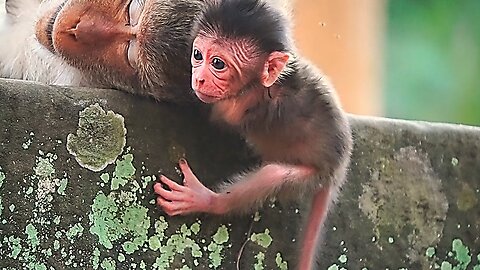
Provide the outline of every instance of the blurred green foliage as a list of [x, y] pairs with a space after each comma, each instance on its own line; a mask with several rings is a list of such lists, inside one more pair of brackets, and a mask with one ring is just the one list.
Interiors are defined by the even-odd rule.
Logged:
[[386, 45], [385, 91], [386, 103], [386, 115], [390, 117], [471, 124], [480, 126], [480, 0], [389, 0], [388, 5], [388, 27]]

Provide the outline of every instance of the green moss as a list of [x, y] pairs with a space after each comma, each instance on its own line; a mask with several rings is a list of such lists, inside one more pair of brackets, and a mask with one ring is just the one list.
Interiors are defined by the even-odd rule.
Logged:
[[33, 269], [32, 268], [35, 270], [47, 270], [47, 266], [45, 264], [41, 263], [36, 263], [32, 265], [34, 266], [29, 268]]
[[[102, 182], [107, 183], [111, 178], [111, 192], [107, 195], [101, 192], [98, 193], [94, 200], [92, 207], [92, 211], [89, 216], [91, 224], [90, 232], [98, 236], [99, 243], [108, 249], [112, 249], [114, 244], [120, 245], [126, 254], [132, 254], [137, 251], [146, 243], [154, 250], [159, 249], [164, 232], [162, 231], [162, 235], [149, 238], [147, 233], [150, 226], [150, 219], [148, 215], [148, 209], [140, 205], [136, 193], [140, 188], [134, 177], [136, 170], [133, 164], [133, 154], [125, 154], [121, 159], [117, 160], [115, 170], [112, 177], [105, 173], [100, 176]], [[128, 191], [122, 190], [118, 190], [122, 187], [128, 188]], [[164, 226], [157, 224], [156, 228], [159, 232], [158, 228]], [[123, 244], [120, 240], [124, 240]]]
[[38, 238], [38, 232], [36, 228], [32, 224], [28, 224], [26, 227], [25, 232], [27, 235], [28, 242], [30, 247], [35, 250], [36, 248], [40, 243], [39, 239]]
[[101, 180], [105, 183], [108, 183], [110, 179], [110, 175], [108, 173], [104, 173], [100, 175]]
[[469, 247], [465, 245], [461, 239], [453, 239], [452, 244], [451, 251], [447, 252], [448, 260], [443, 261], [435, 256], [435, 250], [432, 248], [427, 249], [427, 257], [432, 258], [435, 263], [435, 269], [448, 270], [468, 270], [466, 269], [480, 270], [480, 253], [477, 257], [478, 263], [479, 264], [471, 266], [472, 258]]
[[92, 211], [90, 215], [89, 214], [90, 222], [93, 224], [90, 229], [90, 232], [98, 236], [100, 244], [102, 244], [105, 248], [109, 249], [113, 248], [112, 241], [115, 241], [119, 239], [123, 233], [123, 229], [121, 226], [120, 222], [116, 217], [118, 209], [116, 202], [111, 198], [100, 192], [95, 198], [92, 207]]
[[156, 251], [160, 249], [162, 245], [161, 242], [160, 238], [158, 236], [154, 235], [155, 236], [150, 237], [149, 241], [148, 239], [149, 248], [154, 251]]
[[98, 248], [95, 248], [92, 255], [93, 255], [92, 258], [92, 263], [93, 269], [98, 269], [100, 260], [100, 252]]
[[113, 177], [111, 181], [111, 191], [116, 190], [121, 186], [123, 186], [127, 184], [129, 180], [133, 179], [136, 170], [132, 163], [133, 161], [133, 155], [131, 154], [127, 154], [122, 157], [122, 159], [116, 161], [116, 165], [115, 170]]
[[221, 225], [223, 226], [220, 226], [215, 234], [214, 233], [213, 239], [215, 243], [220, 245], [221, 244], [226, 243], [229, 239], [229, 235], [227, 227], [225, 225]]
[[61, 216], [56, 216], [53, 221], [55, 223], [53, 224], [59, 225], [61, 221]]
[[203, 254], [198, 244], [194, 240], [189, 237], [192, 233], [189, 228], [185, 225], [180, 228], [180, 232], [172, 235], [168, 238], [166, 244], [160, 248], [161, 256], [157, 259], [156, 264], [160, 269], [169, 269], [169, 264], [174, 258], [176, 254], [184, 254], [187, 249], [191, 251], [191, 255], [195, 258], [200, 258]]
[[126, 241], [123, 245], [123, 249], [127, 254], [131, 254], [137, 250], [146, 242], [148, 238], [147, 236], [150, 225], [150, 219], [148, 216], [148, 209], [142, 206], [136, 204], [131, 206], [127, 207], [122, 217], [122, 222], [123, 226], [126, 230], [131, 241]]
[[162, 241], [164, 237], [165, 231], [168, 227], [168, 222], [166, 221], [164, 216], [160, 216], [158, 220], [155, 223], [155, 232], [156, 234], [159, 238]]
[[348, 259], [346, 255], [344, 254], [343, 254], [339, 256], [338, 261], [343, 264], [344, 264], [346, 263]]
[[59, 241], [55, 239], [53, 243], [53, 246], [54, 250], [58, 250], [60, 247], [60, 242]]
[[69, 134], [67, 137], [67, 149], [70, 154], [74, 156], [77, 161], [81, 166], [94, 171], [102, 171], [108, 164], [112, 164], [122, 152], [126, 142], [126, 130], [123, 116], [116, 114], [112, 111], [105, 112], [99, 104], [95, 104], [86, 108], [79, 113], [79, 117], [78, 128], [75, 134]]
[[143, 176], [141, 177], [142, 181], [142, 188], [145, 189], [147, 188], [148, 184], [149, 184], [153, 181], [155, 181], [155, 177], [153, 176]]
[[20, 254], [22, 250], [21, 239], [12, 235], [12, 236], [4, 238], [4, 241], [10, 249], [11, 251], [12, 252], [8, 255], [10, 258], [17, 259]]
[[436, 252], [434, 247], [429, 247], [428, 249], [427, 247], [426, 253], [425, 253], [427, 257], [431, 258], [435, 255], [435, 251]]
[[480, 252], [477, 256], [477, 266], [476, 264], [473, 268], [473, 270], [480, 270]]
[[90, 220], [93, 225], [90, 229], [90, 233], [97, 235], [101, 244], [108, 249], [113, 248], [113, 242], [118, 240], [123, 237], [128, 236], [130, 240], [128, 240], [122, 245], [124, 250], [127, 254], [131, 254], [147, 241], [148, 228], [150, 227], [150, 218], [148, 217], [146, 208], [135, 203], [127, 207], [123, 204], [118, 205], [114, 198], [113, 193], [108, 196], [100, 192], [96, 197], [92, 206], [92, 212], [89, 216]]
[[190, 230], [191, 228], [191, 230], [195, 235], [199, 233], [200, 229], [200, 223], [198, 222], [196, 222], [192, 224]]
[[51, 248], [49, 248], [45, 250], [42, 250], [42, 253], [47, 256], [50, 257], [51, 257], [53, 253], [52, 252]]
[[228, 228], [224, 225], [223, 225], [218, 228], [217, 232], [213, 235], [212, 240], [213, 240], [207, 247], [208, 252], [209, 250], [209, 255], [210, 263], [213, 268], [218, 268], [221, 264], [223, 260], [222, 255], [221, 255], [223, 251], [224, 247], [223, 244], [227, 242], [229, 238]]
[[120, 253], [117, 258], [118, 261], [123, 263], [126, 259], [124, 255], [121, 253]]
[[34, 169], [35, 175], [42, 178], [51, 178], [55, 173], [55, 169], [53, 164], [52, 162], [57, 158], [53, 158], [53, 154], [47, 154], [46, 158], [41, 156], [36, 158], [38, 159], [37, 160], [36, 165]]
[[285, 260], [284, 262], [283, 259], [281, 255], [281, 253], [277, 253], [276, 256], [275, 261], [278, 268], [278, 269], [283, 270], [288, 270], [288, 264]]
[[452, 270], [452, 264], [446, 261], [445, 261], [443, 262], [442, 263], [440, 269], [443, 270]]
[[269, 230], [267, 229], [266, 228], [264, 233], [253, 233], [250, 239], [257, 244], [263, 247], [264, 248], [268, 248], [271, 244], [273, 239], [272, 238], [269, 233]]
[[182, 224], [180, 230], [181, 233], [186, 236], [191, 236], [192, 232], [191, 231], [186, 224]]
[[61, 195], [65, 195], [65, 190], [67, 186], [68, 182], [68, 179], [66, 178], [64, 178], [60, 180], [59, 186], [57, 192], [57, 193]]
[[74, 239], [74, 238], [79, 237], [83, 234], [84, 229], [82, 225], [79, 223], [77, 223], [69, 229], [66, 233], [67, 238], [73, 243]]
[[263, 252], [259, 252], [256, 256], [255, 254], [256, 263], [254, 265], [254, 269], [257, 270], [263, 270], [264, 268], [263, 263], [264, 265], [265, 255]]
[[462, 269], [467, 269], [467, 267], [470, 263], [471, 261], [471, 257], [469, 253], [469, 248], [463, 244], [463, 242], [459, 239], [454, 239], [452, 243], [452, 251], [454, 251], [456, 255], [455, 259], [458, 263], [457, 267], [455, 267], [455, 269], [464, 270]]
[[116, 268], [116, 264], [113, 258], [109, 257], [103, 260], [100, 266], [105, 270], [115, 270]]
[[336, 264], [331, 265], [330, 268], [329, 266], [327, 270], [339, 270], [339, 266]]

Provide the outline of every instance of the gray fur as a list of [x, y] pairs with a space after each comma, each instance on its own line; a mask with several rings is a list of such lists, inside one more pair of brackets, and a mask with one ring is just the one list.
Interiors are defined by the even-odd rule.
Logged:
[[[0, 64], [0, 77], [39, 81], [47, 84], [115, 88], [137, 94], [151, 96], [158, 100], [167, 101], [178, 103], [195, 101], [190, 84], [190, 60], [191, 28], [195, 17], [203, 5], [204, 0], [152, 0], [154, 8], [146, 11], [145, 20], [142, 24], [142, 29], [147, 37], [145, 43], [141, 44], [140, 49], [141, 62], [135, 79], [128, 78], [119, 72], [93, 60], [77, 59], [69, 59], [57, 53], [53, 53], [38, 42], [35, 36], [35, 25], [38, 19], [50, 9], [64, 4], [65, 0], [50, 0], [46, 1], [32, 0], [6, 0], [5, 9], [0, 12]], [[71, 0], [66, 2], [65, 6], [75, 1]]]

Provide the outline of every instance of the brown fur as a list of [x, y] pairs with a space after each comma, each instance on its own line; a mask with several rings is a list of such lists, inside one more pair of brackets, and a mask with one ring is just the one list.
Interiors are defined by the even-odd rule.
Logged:
[[[194, 212], [204, 212], [217, 214], [242, 213], [256, 209], [272, 196], [290, 194], [298, 196], [305, 192], [314, 192], [311, 210], [304, 231], [304, 237], [298, 261], [297, 268], [301, 270], [313, 268], [319, 234], [332, 202], [344, 182], [352, 148], [351, 130], [347, 118], [340, 105], [333, 88], [317, 69], [297, 55], [291, 43], [290, 27], [286, 18], [268, 2], [261, 0], [222, 0], [211, 3], [200, 17], [198, 24], [194, 28], [197, 33], [194, 43], [192, 86], [198, 97], [212, 106], [212, 119], [238, 130], [261, 156], [263, 162], [260, 167], [234, 176], [215, 193], [201, 184], [185, 162], [180, 166], [185, 175], [184, 186], [176, 185], [163, 180], [173, 191], [169, 192], [156, 185], [156, 191], [159, 195], [158, 204], [170, 215], [186, 214]], [[227, 46], [217, 44], [234, 44], [235, 49], [250, 48], [241, 54], [251, 61], [240, 61]], [[214, 59], [226, 63], [220, 68], [215, 68]], [[252, 41], [257, 48], [252, 49]], [[237, 43], [246, 41], [243, 46]]]
[[[33, 0], [8, 0], [6, 6], [6, 19], [0, 18], [0, 77], [32, 80], [50, 84], [114, 88], [138, 94], [151, 96], [158, 100], [178, 103], [195, 102], [190, 85], [191, 76], [189, 59], [191, 42], [191, 32], [194, 19], [204, 4], [204, 0], [146, 0], [137, 29], [129, 26], [128, 9], [129, 0], [51, 0], [47, 1]], [[126, 48], [133, 29], [139, 50], [137, 64], [133, 69], [128, 65]], [[74, 30], [77, 24], [85, 27]], [[52, 36], [56, 37], [52, 43]]]

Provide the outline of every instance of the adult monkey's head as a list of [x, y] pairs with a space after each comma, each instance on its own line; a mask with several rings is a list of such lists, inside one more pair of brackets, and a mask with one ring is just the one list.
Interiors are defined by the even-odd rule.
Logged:
[[52, 53], [61, 57], [68, 63], [84, 72], [87, 78], [100, 86], [116, 88], [136, 93], [151, 95], [158, 99], [179, 101], [183, 99], [188, 99], [190, 72], [189, 60], [190, 36], [193, 19], [201, 8], [201, 1], [182, 0], [79, 0], [53, 0], [42, 3], [40, 18], [36, 25], [36, 34], [38, 41]]

